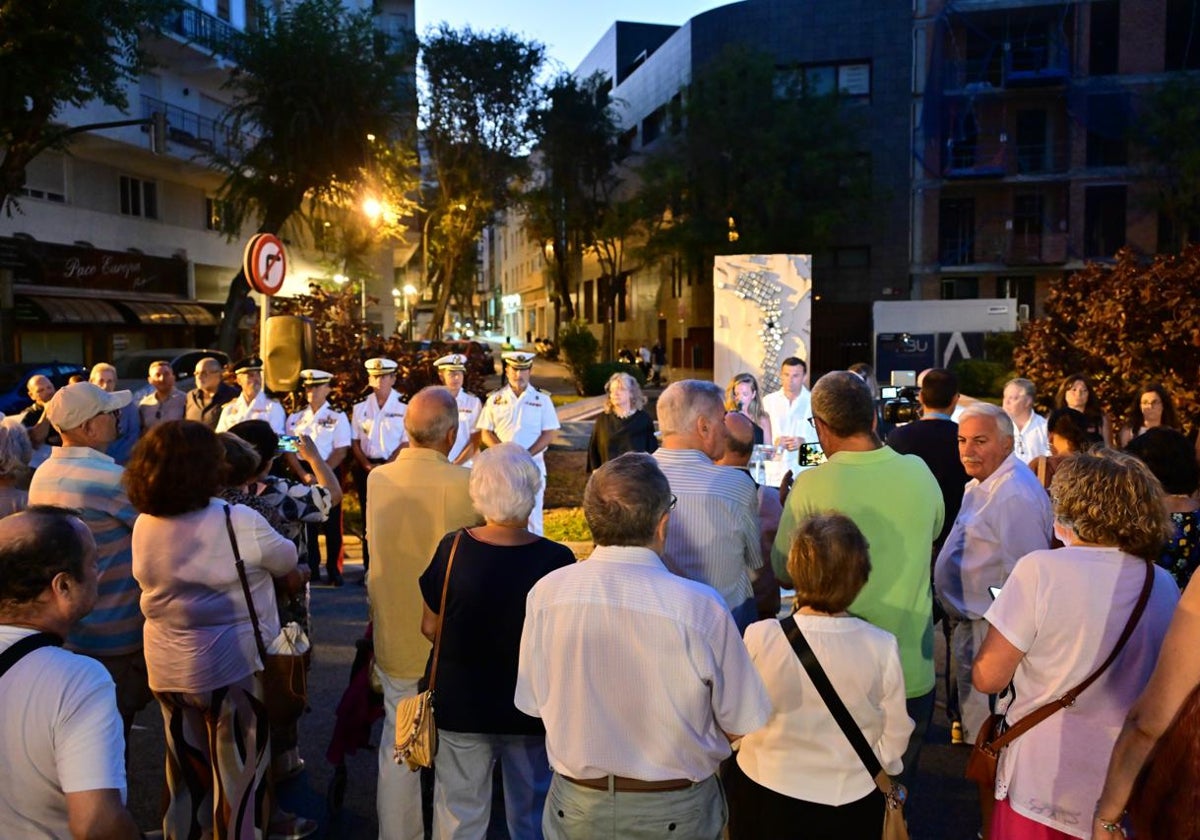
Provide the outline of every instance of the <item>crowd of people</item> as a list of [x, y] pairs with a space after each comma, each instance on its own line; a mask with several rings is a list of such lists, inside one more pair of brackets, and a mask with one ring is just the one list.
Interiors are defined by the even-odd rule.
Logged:
[[[1131, 416], [1118, 425], [1098, 409], [1086, 376], [1066, 377], [1048, 419], [1036, 412], [1036, 388], [1025, 378], [1008, 382], [1001, 406], [961, 399], [951, 371], [931, 369], [919, 381], [920, 419], [883, 431], [870, 368], [828, 372], [809, 389], [807, 363], [788, 356], [777, 371], [781, 389], [765, 395], [749, 372], [721, 386], [696, 379], [672, 382], [656, 398], [657, 434], [636, 377], [614, 374], [591, 442], [582, 508], [596, 548], [584, 563], [541, 533], [546, 449], [559, 423], [550, 396], [531, 385], [532, 353], [505, 352], [505, 383], [483, 401], [461, 390], [466, 359], [453, 353], [436, 362], [443, 383], [399, 399], [394, 360], [366, 360], [371, 392], [347, 414], [330, 405], [331, 373], [303, 370], [304, 408], [289, 415], [263, 391], [261, 359], [241, 359], [228, 386], [216, 358], [198, 362], [194, 390], [178, 392], [168, 363], [150, 365], [147, 396], [135, 402], [107, 364], [62, 389], [31, 380], [32, 409], [0, 425], [0, 749], [11, 775], [0, 795], [0, 836], [139, 836], [126, 808], [128, 736], [136, 713], [156, 701], [165, 723], [164, 837], [297, 838], [313, 835], [317, 823], [281, 809], [274, 787], [304, 770], [296, 717], [269, 703], [264, 641], [310, 629], [310, 584], [320, 580], [322, 541], [326, 584], [343, 586], [340, 468], [351, 472], [364, 509], [363, 557], [384, 721], [376, 798], [381, 838], [483, 838], [491, 819], [493, 767], [500, 765], [511, 838], [789, 837], [876, 838], [902, 784], [911, 796], [931, 795], [913, 784], [935, 705], [934, 626], [941, 624], [950, 656], [945, 689], [953, 739], [967, 744], [1060, 704], [1004, 749], [980, 821], [990, 838], [1110, 838], [1124, 833], [1129, 802], [1141, 837], [1184, 838], [1199, 830], [1193, 811], [1154, 808], [1143, 777], [1165, 733], [1200, 682], [1200, 663], [1189, 643], [1196, 617], [1200, 467], [1165, 388], [1144, 386]], [[399, 711], [435, 671], [439, 747], [432, 771], [432, 824], [425, 825], [421, 776], [394, 760]], [[771, 448], [785, 475], [777, 488], [748, 466], [756, 446]], [[794, 592], [781, 621], [780, 587]], [[818, 447], [826, 461], [814, 468], [805, 454]]]

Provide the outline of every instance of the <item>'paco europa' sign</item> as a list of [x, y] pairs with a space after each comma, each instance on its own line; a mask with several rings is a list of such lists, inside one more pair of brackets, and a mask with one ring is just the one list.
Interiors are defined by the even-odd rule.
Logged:
[[157, 257], [133, 252], [122, 252], [17, 239], [0, 238], [0, 249], [3, 253], [5, 267], [11, 267], [17, 282], [52, 287], [104, 290], [122, 293], [152, 293], [187, 298], [188, 288], [187, 262], [181, 259]]

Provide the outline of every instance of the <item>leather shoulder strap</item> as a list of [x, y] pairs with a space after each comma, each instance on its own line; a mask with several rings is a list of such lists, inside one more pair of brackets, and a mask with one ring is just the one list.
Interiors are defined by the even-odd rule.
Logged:
[[779, 622], [793, 649], [817, 690], [870, 776], [874, 779], [880, 790], [887, 796], [892, 795], [892, 785], [861, 730], [840, 698], [793, 617], [789, 616]]
[[447, 563], [440, 603], [436, 624], [434, 647], [429, 684], [429, 689], [432, 693], [435, 686], [443, 623], [451, 571], [452, 566], [462, 534], [464, 529], [460, 529], [455, 536]]
[[1058, 711], [1074, 704], [1078, 696], [1105, 672], [1128, 642], [1146, 607], [1154, 582], [1154, 564], [1144, 560], [1146, 566], [1144, 582], [1137, 601], [1114, 647], [1102, 664], [1083, 681], [1059, 698], [1044, 705], [1028, 714], [997, 738], [989, 743], [989, 748], [996, 753], [1010, 742]]
[[61, 646], [63, 642], [62, 638], [54, 634], [45, 632], [39, 632], [23, 638], [8, 647], [0, 656], [0, 678], [22, 658], [29, 653], [37, 649], [48, 646]]

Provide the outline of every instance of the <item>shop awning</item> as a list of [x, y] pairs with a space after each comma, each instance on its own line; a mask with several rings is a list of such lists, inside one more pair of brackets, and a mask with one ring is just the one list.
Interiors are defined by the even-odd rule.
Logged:
[[139, 324], [156, 326], [167, 325], [184, 325], [190, 323], [174, 305], [164, 302], [154, 302], [121, 300], [117, 302], [119, 306], [129, 311]]
[[193, 303], [173, 303], [169, 304], [181, 313], [189, 325], [198, 326], [219, 326], [220, 320], [213, 312], [203, 306]]
[[127, 321], [116, 308], [106, 301], [96, 299], [24, 295], [16, 295], [14, 302], [15, 316], [18, 321], [27, 322], [48, 322], [52, 324], [123, 324]]

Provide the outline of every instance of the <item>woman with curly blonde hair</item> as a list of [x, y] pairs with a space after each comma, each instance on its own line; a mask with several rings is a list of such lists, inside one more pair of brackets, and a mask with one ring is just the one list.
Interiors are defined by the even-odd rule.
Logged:
[[587, 470], [589, 474], [607, 462], [626, 452], [642, 452], [653, 453], [658, 445], [653, 421], [644, 409], [646, 399], [635, 378], [627, 372], [616, 372], [605, 383], [606, 398], [603, 413], [596, 418], [588, 449]]
[[1148, 681], [1180, 593], [1172, 577], [1155, 563], [1171, 528], [1156, 479], [1142, 462], [1124, 453], [1103, 450], [1071, 455], [1059, 466], [1051, 485], [1056, 534], [1064, 548], [1032, 552], [1019, 560], [984, 617], [990, 626], [972, 669], [975, 689], [998, 695], [1006, 728], [1075, 688], [1100, 667], [1115, 648], [1145, 587], [1150, 586], [1145, 609], [1114, 661], [1068, 708], [1060, 709], [1011, 742], [1001, 753], [996, 780], [996, 801], [990, 836], [995, 840], [1091, 837], [1090, 815], [1104, 781], [1104, 769], [1125, 715]]
[[774, 440], [769, 417], [764, 410], [757, 380], [751, 373], [743, 372], [735, 375], [730, 381], [726, 389], [725, 407], [727, 411], [737, 411], [748, 417], [755, 426], [753, 442], [757, 445]]

